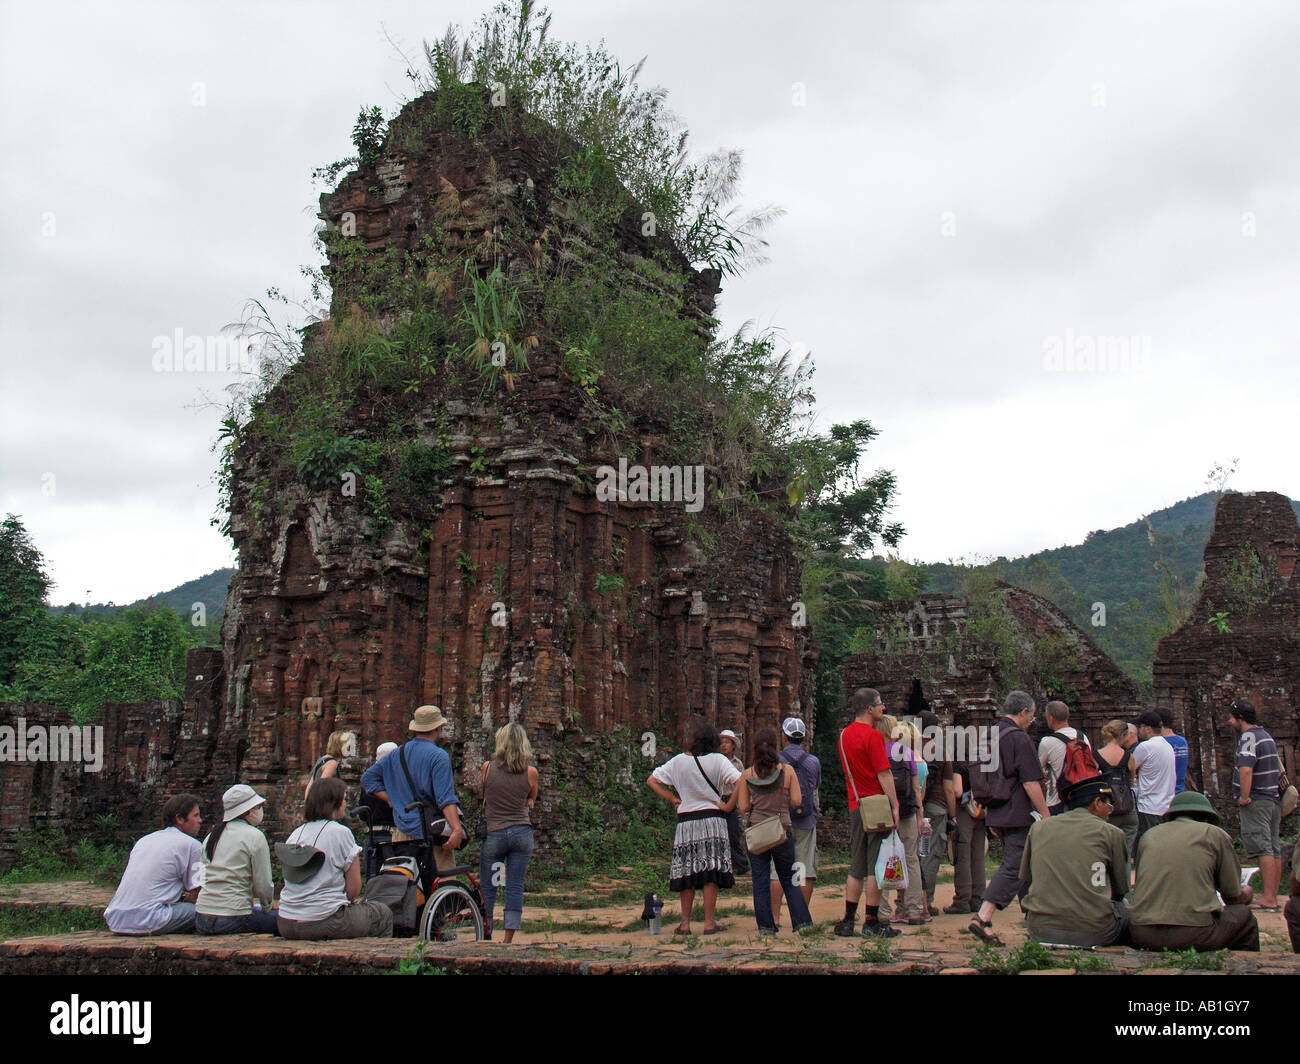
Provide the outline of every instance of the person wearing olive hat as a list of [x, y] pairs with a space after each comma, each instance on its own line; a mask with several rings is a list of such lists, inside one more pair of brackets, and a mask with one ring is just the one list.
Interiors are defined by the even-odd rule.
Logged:
[[199, 934], [278, 933], [276, 913], [271, 909], [273, 894], [269, 846], [265, 836], [258, 826], [263, 820], [265, 800], [247, 785], [237, 784], [224, 792], [222, 822], [205, 840], [203, 847], [204, 885], [196, 906], [196, 929]]
[[1126, 839], [1123, 830], [1108, 823], [1114, 794], [1106, 777], [1096, 776], [1077, 782], [1065, 795], [1070, 811], [1038, 821], [1029, 831], [1019, 875], [1029, 888], [1023, 903], [1030, 939], [1078, 947], [1110, 946], [1124, 940], [1129, 920], [1122, 901], [1130, 886]]
[[1172, 800], [1163, 823], [1151, 828], [1140, 838], [1136, 850], [1136, 882], [1130, 912], [1130, 929], [1133, 946], [1151, 950], [1259, 950], [1259, 927], [1249, 905], [1254, 893], [1241, 883], [1241, 869], [1229, 835], [1218, 825], [1221, 818], [1204, 795], [1186, 790]]

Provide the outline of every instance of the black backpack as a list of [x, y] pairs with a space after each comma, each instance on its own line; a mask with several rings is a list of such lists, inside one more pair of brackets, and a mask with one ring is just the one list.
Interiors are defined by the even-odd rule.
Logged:
[[899, 816], [900, 820], [913, 814], [917, 808], [914, 782], [915, 778], [912, 773], [907, 760], [897, 759], [890, 756], [891, 772], [899, 805]]
[[800, 817], [810, 815], [819, 817], [816, 790], [812, 787], [803, 765], [809, 754], [801, 748], [797, 748], [800, 755], [797, 760], [793, 760], [793, 753], [789, 763], [794, 770], [798, 780], [803, 801], [800, 806], [791, 810], [792, 814]]
[[1098, 766], [1101, 773], [1108, 781], [1113, 793], [1113, 805], [1111, 811], [1113, 815], [1121, 815], [1134, 812], [1136, 808], [1135, 796], [1132, 788], [1129, 767], [1131, 750], [1125, 750], [1119, 763], [1112, 767], [1098, 755]]

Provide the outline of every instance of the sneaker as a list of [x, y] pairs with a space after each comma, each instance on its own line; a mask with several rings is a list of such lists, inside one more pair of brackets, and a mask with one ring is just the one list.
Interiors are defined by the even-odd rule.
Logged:
[[970, 914], [973, 910], [966, 905], [961, 903], [955, 903], [943, 908], [942, 912], [947, 915], [955, 915]]
[[793, 928], [793, 934], [800, 935], [813, 932], [816, 925], [813, 923], [806, 923]]
[[838, 937], [853, 937], [855, 933], [855, 918], [847, 918], [835, 924], [833, 930], [834, 934]]
[[880, 921], [866, 920], [861, 935], [865, 938], [890, 938], [900, 936], [901, 932], [885, 923]]
[[907, 923], [911, 926], [919, 926], [931, 923], [933, 918], [927, 914], [923, 914], [922, 916], [908, 918]]

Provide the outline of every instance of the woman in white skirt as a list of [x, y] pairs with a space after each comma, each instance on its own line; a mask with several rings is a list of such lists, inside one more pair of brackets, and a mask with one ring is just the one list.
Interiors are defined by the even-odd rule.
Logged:
[[[689, 752], [678, 754], [653, 772], [646, 782], [652, 791], [675, 807], [678, 816], [670, 872], [670, 890], [680, 893], [682, 917], [674, 935], [691, 935], [691, 918], [696, 889], [702, 890], [705, 916], [703, 934], [710, 935], [726, 929], [715, 920], [718, 889], [734, 886], [726, 815], [735, 805], [739, 793], [732, 788], [741, 775], [726, 757], [718, 752], [719, 742], [714, 727], [702, 719], [695, 724]], [[730, 797], [722, 797], [730, 789]]]

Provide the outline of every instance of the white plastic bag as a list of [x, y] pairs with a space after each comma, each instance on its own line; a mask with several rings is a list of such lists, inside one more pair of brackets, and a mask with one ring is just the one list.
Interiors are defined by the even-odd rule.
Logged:
[[881, 890], [892, 889], [907, 889], [908, 883], [905, 848], [895, 829], [883, 840], [875, 870], [877, 884]]

